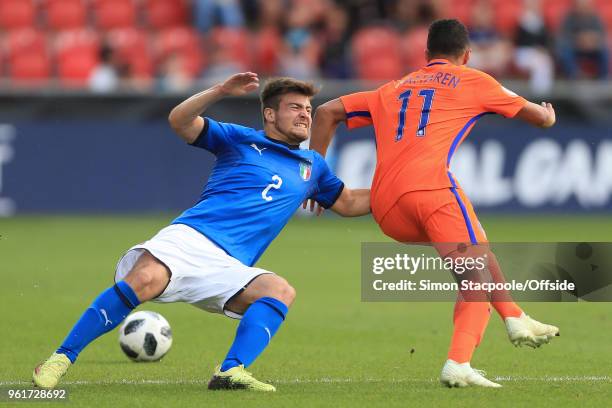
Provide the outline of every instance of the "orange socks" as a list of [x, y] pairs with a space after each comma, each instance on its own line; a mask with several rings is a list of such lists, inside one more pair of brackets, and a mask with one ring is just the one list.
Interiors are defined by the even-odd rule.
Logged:
[[448, 354], [448, 358], [458, 363], [462, 363], [469, 362], [475, 349], [478, 345], [482, 338], [490, 317], [490, 312], [489, 303], [485, 302], [471, 302], [457, 301], [455, 305], [454, 314], [454, 332]]

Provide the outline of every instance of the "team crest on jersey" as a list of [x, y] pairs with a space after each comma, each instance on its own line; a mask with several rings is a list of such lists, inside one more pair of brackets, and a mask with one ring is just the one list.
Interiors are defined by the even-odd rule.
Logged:
[[312, 170], [312, 164], [308, 162], [302, 161], [299, 166], [300, 175], [301, 177], [304, 181], [308, 181], [310, 179]]

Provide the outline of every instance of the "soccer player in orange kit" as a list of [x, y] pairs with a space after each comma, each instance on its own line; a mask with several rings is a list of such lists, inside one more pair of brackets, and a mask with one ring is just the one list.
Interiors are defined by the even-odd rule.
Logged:
[[[488, 241], [470, 202], [449, 169], [453, 154], [479, 118], [488, 113], [496, 113], [544, 128], [552, 127], [557, 119], [550, 103], [534, 104], [503, 87], [493, 78], [485, 73], [465, 66], [471, 54], [467, 28], [457, 20], [437, 20], [429, 28], [426, 53], [428, 64], [421, 69], [372, 91], [353, 93], [328, 102], [317, 108], [309, 147], [324, 155], [338, 124], [344, 120], [349, 129], [374, 125], [377, 150], [377, 164], [371, 191], [372, 214], [384, 233], [400, 242], [430, 242], [442, 257], [456, 256], [457, 243], [466, 243], [470, 249]], [[515, 345], [526, 345], [536, 348], [560, 333], [557, 327], [540, 323], [526, 315], [510, 298], [488, 298], [484, 301], [467, 301], [460, 294], [454, 308], [454, 330], [448, 356], [440, 377], [441, 382], [450, 387], [480, 386], [497, 387], [502, 386], [485, 378], [482, 371], [473, 369], [470, 365], [472, 354], [481, 340], [488, 322], [491, 304], [504, 320], [510, 340]], [[492, 253], [487, 268], [496, 281], [504, 278]], [[454, 243], [451, 248], [443, 243]]]

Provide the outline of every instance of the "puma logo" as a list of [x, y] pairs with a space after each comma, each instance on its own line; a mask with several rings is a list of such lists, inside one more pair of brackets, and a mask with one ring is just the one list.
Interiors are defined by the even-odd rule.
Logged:
[[109, 324], [111, 324], [112, 326], [113, 322], [109, 319], [108, 318], [107, 313], [105, 309], [100, 309], [100, 313], [102, 314], [105, 319], [105, 321], [104, 325], [107, 326]]
[[268, 149], [264, 147], [264, 148], [259, 149], [257, 145], [254, 143], [253, 142], [250, 146], [254, 148], [259, 154], [261, 157], [262, 155], [263, 150], [264, 150]]

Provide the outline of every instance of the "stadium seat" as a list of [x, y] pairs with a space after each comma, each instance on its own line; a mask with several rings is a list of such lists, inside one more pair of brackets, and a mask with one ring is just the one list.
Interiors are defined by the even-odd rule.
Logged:
[[5, 37], [3, 47], [6, 51], [7, 56], [9, 60], [21, 53], [47, 53], [47, 42], [45, 34], [42, 32], [29, 27], [24, 29], [14, 30], [9, 32]]
[[0, 29], [10, 30], [22, 28], [28, 28], [35, 27], [37, 22], [36, 8], [33, 0], [0, 0]]
[[154, 29], [162, 29], [179, 26], [187, 25], [188, 21], [188, 17], [187, 6], [184, 0], [145, 0], [145, 8], [148, 25]]
[[209, 40], [213, 47], [213, 49], [218, 49], [223, 48], [229, 51], [229, 55], [233, 61], [235, 61], [248, 69], [252, 69], [252, 56], [251, 52], [252, 48], [249, 41], [249, 34], [243, 29], [220, 27], [216, 27], [210, 34]]
[[273, 28], [265, 28], [255, 32], [254, 45], [254, 57], [257, 70], [265, 74], [273, 74], [277, 71], [279, 54], [281, 48], [282, 42], [280, 35], [277, 29]]
[[3, 43], [3, 47], [6, 51], [6, 57], [8, 69], [7, 75], [13, 80], [20, 81], [35, 81], [46, 80], [50, 78], [52, 74], [52, 66], [47, 45], [46, 36], [41, 32], [31, 28], [10, 31], [5, 38]]
[[155, 51], [156, 62], [160, 63], [167, 59], [172, 54], [179, 54], [184, 58], [189, 74], [193, 77], [199, 76], [206, 63], [205, 55], [203, 51], [201, 39], [198, 32], [193, 29], [185, 27], [178, 28], [169, 28], [158, 33], [155, 43], [156, 48]]
[[605, 26], [608, 33], [612, 30], [612, 1], [608, 0], [594, 0], [594, 6], [602, 20]]
[[103, 30], [108, 30], [112, 29], [133, 27], [137, 25], [137, 12], [136, 5], [133, 0], [96, 0], [93, 7], [97, 27]]
[[61, 32], [56, 36], [54, 47], [57, 65], [58, 75], [63, 84], [67, 86], [81, 87], [86, 85], [92, 70], [99, 64], [99, 58], [100, 42], [97, 33], [89, 30], [73, 30]]
[[428, 27], [424, 26], [420, 26], [408, 31], [402, 36], [400, 45], [402, 61], [404, 66], [404, 75], [408, 73], [421, 68], [426, 64], [425, 50], [427, 46]]
[[572, 0], [543, 0], [541, 8], [546, 23], [550, 30], [554, 32], [558, 30], [563, 21], [565, 17], [572, 5]]
[[351, 47], [355, 69], [360, 79], [371, 80], [385, 80], [399, 78], [402, 74], [402, 64], [400, 54], [400, 38], [398, 34], [395, 30], [385, 27], [370, 27], [359, 30], [353, 37]]
[[124, 29], [116, 29], [109, 32], [106, 38], [109, 45], [116, 53], [119, 58], [130, 66], [132, 75], [139, 78], [152, 78], [154, 74], [154, 70], [153, 61], [150, 50], [149, 38], [146, 32], [140, 30], [135, 28], [126, 28]]
[[87, 10], [85, 2], [82, 0], [46, 0], [46, 19], [48, 27], [54, 30], [67, 30], [81, 28], [85, 27], [87, 24]]
[[499, 32], [511, 36], [513, 35], [523, 10], [523, 0], [493, 0], [493, 6], [495, 25]]
[[447, 3], [447, 7], [445, 7], [446, 12], [445, 15], [446, 18], [453, 18], [457, 19], [463, 23], [469, 26], [471, 19], [472, 15], [472, 11], [477, 0], [452, 0]]

